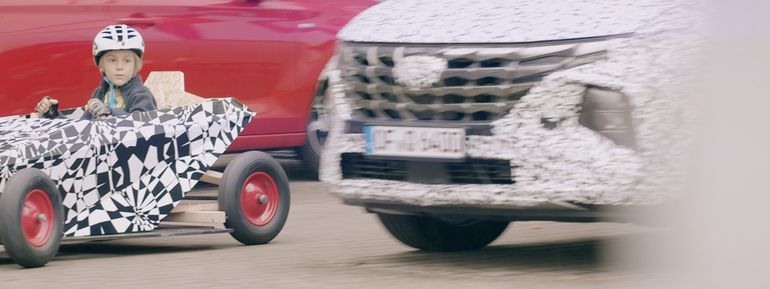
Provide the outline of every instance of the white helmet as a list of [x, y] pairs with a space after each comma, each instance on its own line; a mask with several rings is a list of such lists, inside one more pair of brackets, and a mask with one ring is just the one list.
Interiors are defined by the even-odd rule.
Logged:
[[129, 49], [133, 51], [141, 58], [143, 55], [145, 48], [143, 39], [139, 32], [132, 28], [124, 24], [107, 26], [96, 35], [93, 42], [93, 52], [94, 60], [97, 66], [99, 65], [99, 60], [104, 53], [113, 50], [124, 50]]

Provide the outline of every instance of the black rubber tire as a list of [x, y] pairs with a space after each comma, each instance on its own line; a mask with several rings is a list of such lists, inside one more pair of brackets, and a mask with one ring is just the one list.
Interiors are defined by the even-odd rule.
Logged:
[[307, 172], [304, 177], [307, 179], [318, 180], [318, 172], [321, 167], [321, 159], [320, 152], [317, 151], [314, 146], [309, 143], [308, 140], [305, 140], [305, 144], [297, 150], [297, 152], [302, 160], [305, 170], [302, 170]]
[[483, 248], [500, 236], [507, 227], [510, 222], [498, 221], [468, 221], [460, 223], [452, 223], [431, 217], [406, 215], [378, 214], [379, 219], [388, 231], [397, 239], [403, 243], [414, 248], [430, 251], [452, 251], [471, 250]]
[[[48, 176], [38, 169], [28, 168], [14, 173], [8, 181], [0, 197], [0, 237], [7, 253], [15, 263], [28, 268], [41, 267], [54, 258], [58, 251], [63, 233], [64, 216], [60, 193], [56, 185]], [[27, 241], [22, 230], [21, 216], [26, 196], [32, 191], [37, 189], [42, 190], [50, 200], [53, 210], [52, 231], [47, 241], [39, 247], [32, 246]]]
[[[320, 164], [320, 153], [313, 145], [309, 143], [309, 140], [306, 140], [305, 144], [297, 150], [297, 152], [302, 160], [307, 172], [307, 178], [315, 180], [318, 180], [319, 176]], [[311, 135], [307, 137], [312, 137]]]
[[316, 91], [311, 108], [311, 113], [306, 131], [307, 135], [304, 145], [297, 150], [298, 154], [303, 161], [312, 179], [318, 179], [318, 174], [320, 167], [320, 156], [323, 149], [328, 131], [328, 117], [324, 111], [324, 102], [328, 88], [328, 81], [325, 79], [320, 79], [317, 84]]
[[[290, 205], [290, 191], [288, 177], [279, 163], [269, 155], [263, 152], [251, 151], [239, 154], [225, 168], [218, 192], [219, 210], [225, 211], [226, 215], [225, 227], [233, 229], [231, 235], [240, 242], [246, 245], [264, 244], [269, 242], [280, 233], [288, 217]], [[247, 178], [256, 172], [263, 172], [269, 175], [275, 183], [278, 190], [279, 200], [277, 211], [272, 219], [266, 225], [258, 226], [248, 221], [241, 208], [241, 190]]]

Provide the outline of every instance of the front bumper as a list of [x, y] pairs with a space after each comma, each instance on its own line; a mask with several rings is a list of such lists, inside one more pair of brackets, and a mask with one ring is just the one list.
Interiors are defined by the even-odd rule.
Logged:
[[512, 208], [504, 205], [445, 205], [423, 206], [376, 200], [344, 200], [344, 204], [365, 207], [367, 212], [371, 213], [395, 215], [412, 215], [425, 216], [443, 219], [466, 220], [470, 219], [479, 220], [510, 221], [554, 221], [577, 222], [595, 222], [599, 221], [643, 223], [651, 221], [649, 216], [657, 215], [662, 210], [669, 209], [664, 206], [606, 206], [586, 205], [580, 206], [572, 204], [559, 202], [551, 203], [544, 203], [534, 206]]
[[[324, 168], [322, 179], [332, 185], [332, 191], [347, 201], [365, 201], [390, 202], [422, 206], [450, 205], [526, 207], [555, 202], [590, 204], [621, 204], [638, 203], [635, 187], [641, 177], [642, 161], [636, 153], [603, 140], [590, 131], [573, 135], [573, 140], [559, 139], [539, 143], [522, 140], [514, 140], [499, 136], [469, 136], [466, 142], [467, 156], [474, 159], [502, 160], [508, 162], [510, 169], [511, 184], [460, 184], [456, 183], [432, 184], [409, 181], [368, 178], [345, 178], [343, 156], [364, 152], [364, 135], [332, 133], [327, 142], [329, 146], [323, 161]], [[582, 154], [564, 154], [580, 144]], [[437, 166], [444, 163], [439, 160], [427, 161]]]

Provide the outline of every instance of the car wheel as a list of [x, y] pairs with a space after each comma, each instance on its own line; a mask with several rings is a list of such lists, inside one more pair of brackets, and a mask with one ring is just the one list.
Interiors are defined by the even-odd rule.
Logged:
[[62, 236], [63, 224], [63, 209], [58, 189], [56, 185], [48, 176], [38, 169], [28, 168], [14, 173], [8, 181], [0, 197], [0, 237], [7, 253], [13, 261], [22, 266], [28, 268], [44, 266], [48, 262], [57, 254]]
[[466, 220], [458, 221], [448, 221], [430, 217], [406, 215], [378, 214], [379, 218], [385, 227], [396, 239], [409, 246], [419, 249], [431, 251], [453, 251], [481, 249], [499, 237], [506, 228], [510, 222], [496, 221]]
[[266, 153], [253, 151], [240, 154], [233, 159], [224, 170], [218, 193], [219, 209], [226, 212], [226, 219], [225, 226], [232, 229], [231, 235], [240, 242], [246, 245], [264, 244], [269, 242], [278, 235], [287, 220], [290, 204], [290, 194], [288, 178], [279, 163]]
[[325, 113], [324, 102], [325, 97], [328, 86], [328, 80], [322, 80], [318, 83], [311, 110], [310, 119], [307, 128], [307, 138], [305, 144], [297, 151], [312, 175], [313, 178], [317, 178], [320, 164], [320, 156], [327, 138], [329, 129], [328, 118]]

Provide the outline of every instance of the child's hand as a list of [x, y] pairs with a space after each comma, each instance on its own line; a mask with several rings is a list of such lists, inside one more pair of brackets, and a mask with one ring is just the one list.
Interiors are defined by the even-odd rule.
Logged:
[[84, 106], [84, 110], [88, 113], [92, 115], [97, 117], [106, 116], [111, 114], [111, 112], [107, 106], [101, 101], [99, 99], [93, 98], [88, 101], [88, 103]]
[[35, 112], [39, 114], [39, 115], [43, 115], [47, 113], [51, 108], [53, 105], [58, 104], [58, 100], [52, 98], [48, 96], [44, 96], [42, 100], [35, 106]]

